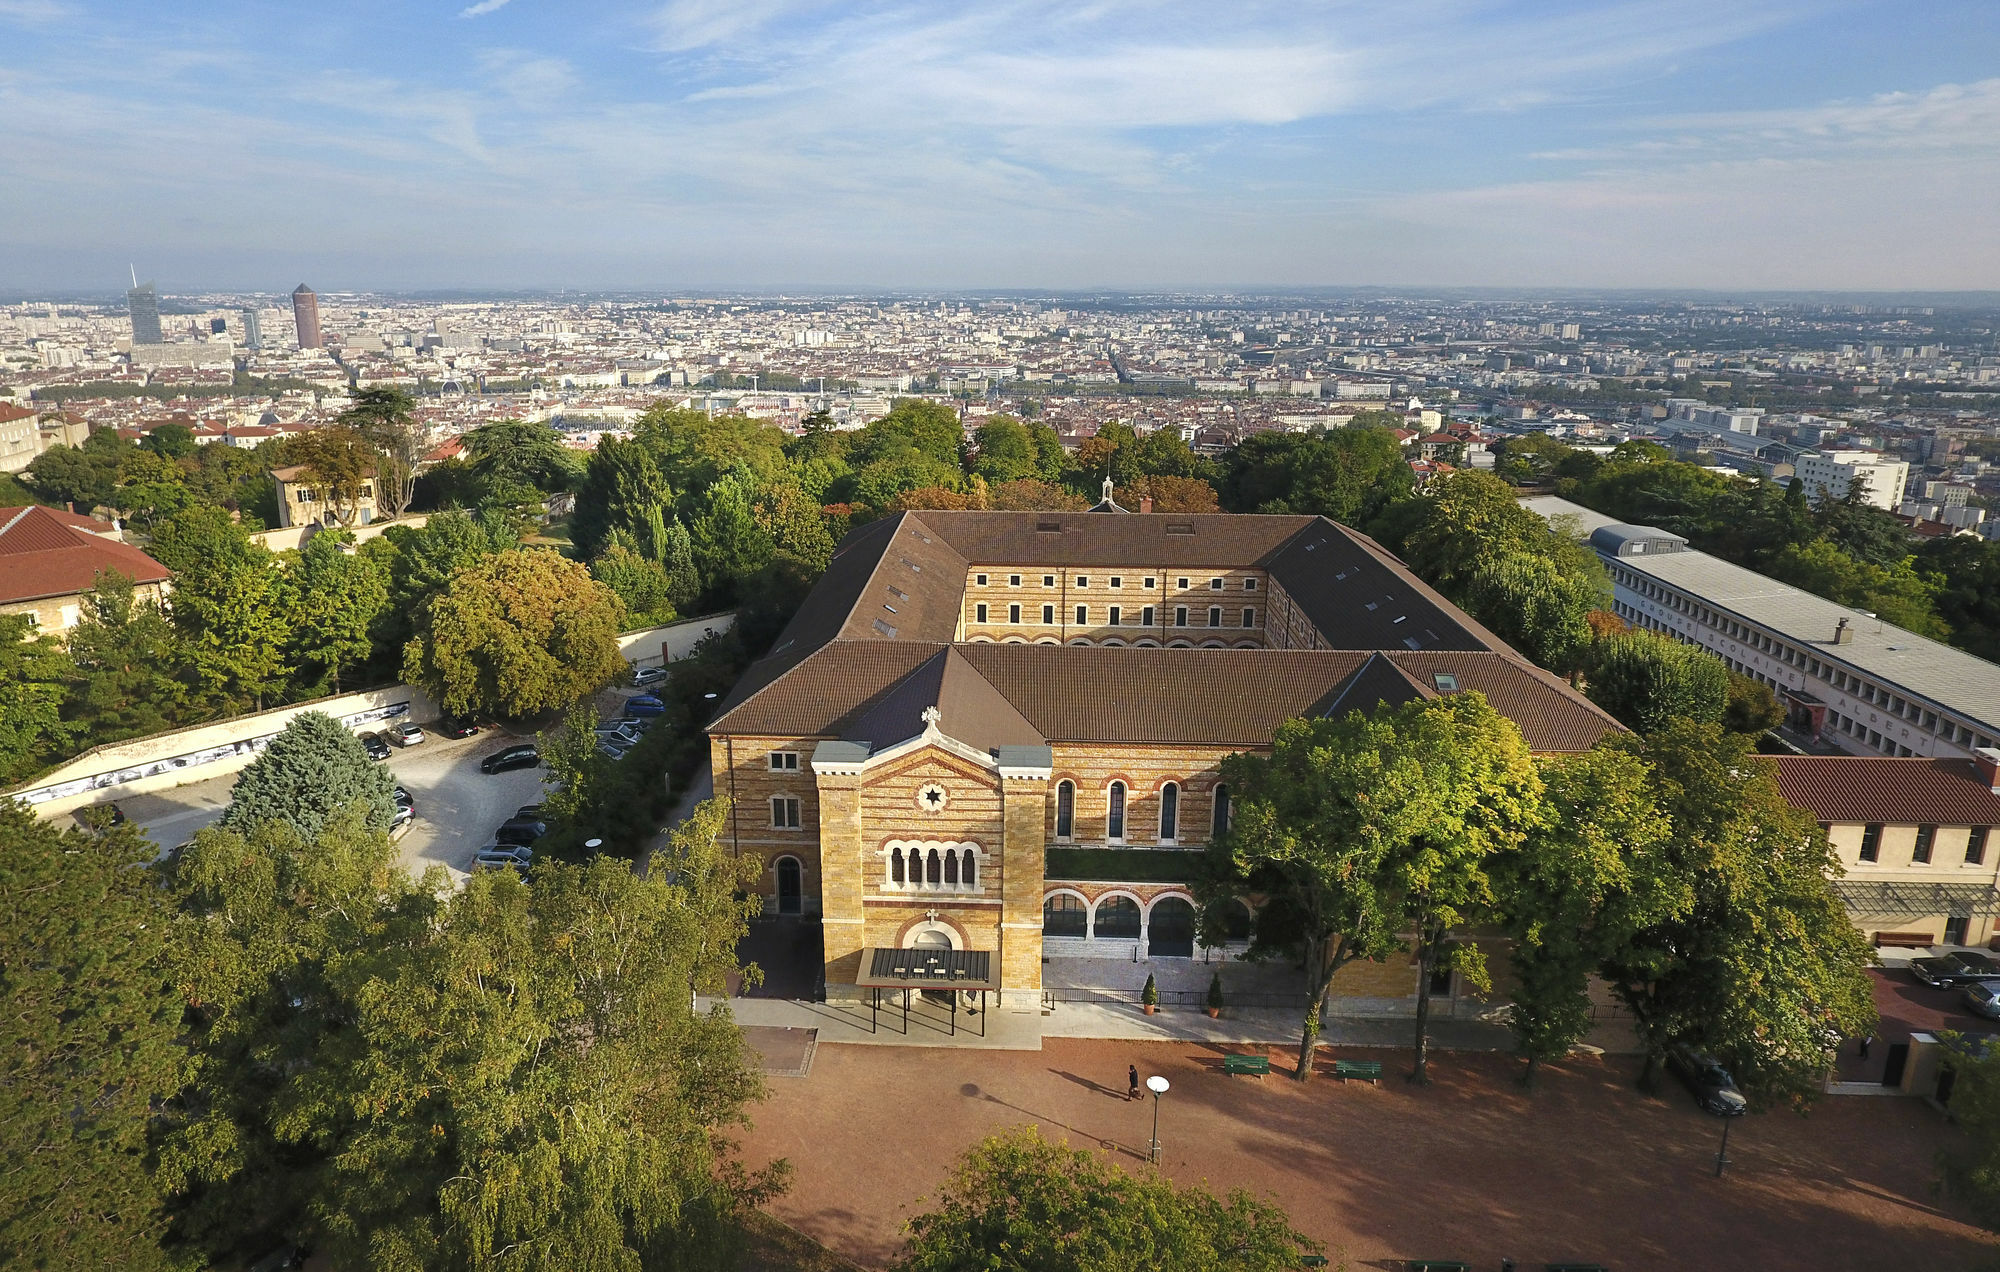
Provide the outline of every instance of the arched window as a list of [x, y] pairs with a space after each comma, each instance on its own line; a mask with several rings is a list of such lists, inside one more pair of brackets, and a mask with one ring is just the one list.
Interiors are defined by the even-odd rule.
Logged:
[[1218, 784], [1214, 789], [1211, 832], [1213, 836], [1220, 836], [1229, 829], [1231, 818], [1231, 800], [1229, 788], [1226, 784]]
[[926, 873], [928, 884], [935, 886], [942, 885], [941, 857], [937, 849], [930, 849], [927, 856], [927, 869]]
[[1177, 838], [1179, 785], [1173, 782], [1167, 782], [1162, 788], [1160, 796], [1159, 829], [1159, 841], [1163, 843], [1173, 843]]
[[1055, 834], [1057, 839], [1066, 841], [1074, 838], [1074, 820], [1075, 786], [1073, 782], [1065, 780], [1058, 784]]
[[969, 889], [977, 886], [976, 852], [969, 848], [964, 851], [961, 877], [963, 886]]
[[1125, 835], [1126, 787], [1122, 781], [1113, 781], [1109, 789], [1107, 828], [1107, 839], [1112, 842], [1123, 842]]
[[1239, 899], [1225, 908], [1223, 914], [1224, 936], [1227, 941], [1236, 942], [1247, 942], [1251, 937], [1252, 915], [1248, 905]]
[[1096, 938], [1136, 939], [1141, 933], [1141, 912], [1136, 900], [1121, 896], [1100, 900], [1096, 909], [1092, 935]]
[[1088, 911], [1086, 903], [1075, 895], [1059, 894], [1046, 898], [1044, 908], [1044, 936], [1083, 938], [1087, 935]]
[[959, 859], [956, 849], [952, 849], [945, 852], [943, 858], [943, 883], [949, 886], [956, 886], [959, 881], [958, 863]]
[[891, 853], [890, 862], [890, 879], [892, 884], [900, 886], [905, 883], [905, 869], [903, 853], [901, 848], [894, 848]]

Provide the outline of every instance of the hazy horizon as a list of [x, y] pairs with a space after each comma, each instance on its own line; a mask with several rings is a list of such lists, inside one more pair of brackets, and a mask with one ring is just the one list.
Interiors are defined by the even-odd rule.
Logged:
[[325, 292], [925, 293], [1288, 293], [1312, 290], [1951, 295], [1999, 290], [2000, 5], [1947, 0], [1920, 10], [1876, 1], [1642, 0], [1606, 5], [1431, 0], [1395, 7], [1156, 4], [991, 3], [956, 9], [788, 0], [676, 0], [569, 8], [528, 0], [275, 11], [227, 0], [190, 12], [90, 0], [0, 0], [11, 63], [0, 74], [0, 294], [116, 295], [135, 268], [168, 295], [311, 285]]

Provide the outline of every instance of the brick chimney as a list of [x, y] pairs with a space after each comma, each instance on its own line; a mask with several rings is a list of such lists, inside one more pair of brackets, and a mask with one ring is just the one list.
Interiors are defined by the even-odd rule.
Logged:
[[1973, 761], [1978, 779], [1986, 784], [1993, 793], [2000, 794], [2000, 749], [1986, 747], [1973, 750]]
[[1850, 620], [1846, 617], [1842, 617], [1838, 620], [1832, 643], [1842, 645], [1851, 643], [1853, 638], [1853, 632], [1850, 626]]
[[1150, 514], [1153, 510], [1153, 498], [1149, 495], [1141, 496], [1139, 512], [1143, 514]]

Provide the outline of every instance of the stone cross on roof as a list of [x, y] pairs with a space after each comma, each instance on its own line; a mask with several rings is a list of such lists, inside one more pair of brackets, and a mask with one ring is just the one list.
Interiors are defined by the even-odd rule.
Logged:
[[941, 720], [941, 713], [938, 707], [934, 705], [925, 708], [921, 713], [921, 717], [925, 723], [927, 728], [932, 729], [939, 727]]

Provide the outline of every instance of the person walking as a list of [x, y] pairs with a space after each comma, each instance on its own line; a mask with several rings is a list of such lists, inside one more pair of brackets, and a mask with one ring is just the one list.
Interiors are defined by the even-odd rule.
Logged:
[[1129, 1065], [1128, 1070], [1128, 1101], [1139, 1099], [1140, 1093], [1140, 1082], [1138, 1073], [1135, 1065]]
[[1859, 1043], [1858, 1052], [1859, 1058], [1864, 1060], [1869, 1057], [1870, 1048], [1873, 1038], [1872, 1034], [1862, 1037]]

